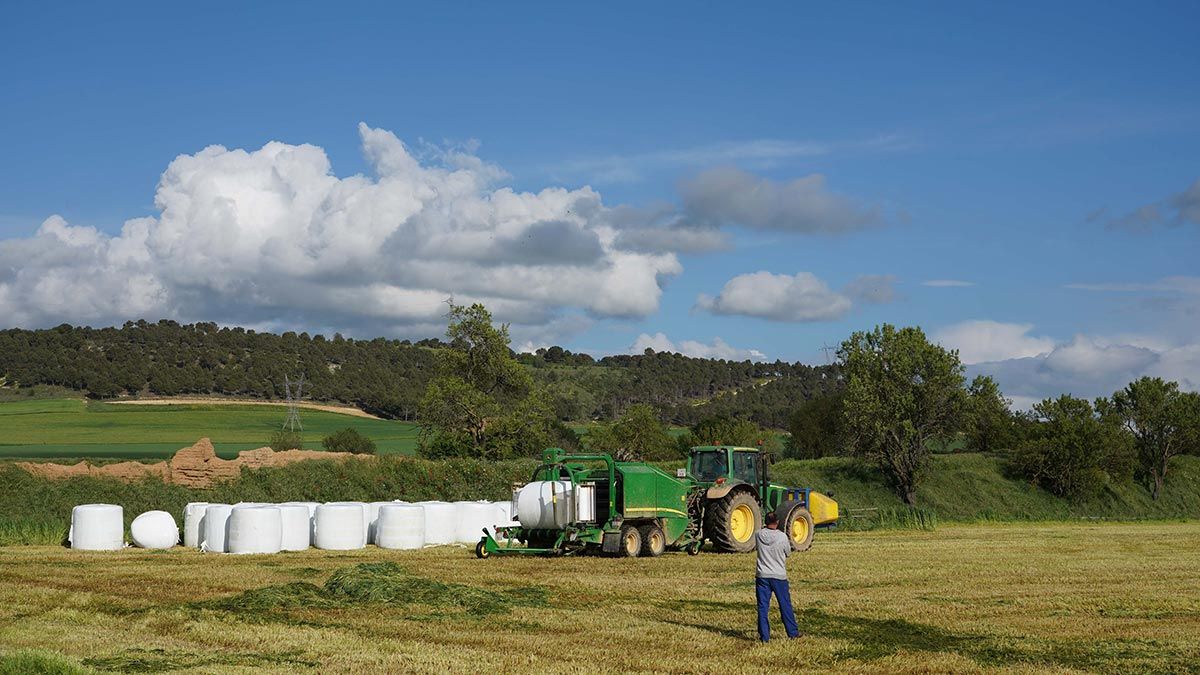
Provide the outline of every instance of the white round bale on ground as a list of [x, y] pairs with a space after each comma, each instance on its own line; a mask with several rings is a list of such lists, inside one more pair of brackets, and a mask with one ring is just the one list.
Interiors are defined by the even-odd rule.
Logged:
[[494, 526], [488, 529], [498, 541], [507, 541], [507, 537], [502, 537], [498, 532], [498, 527], [510, 527], [517, 524], [512, 517], [512, 505], [511, 501], [502, 501], [493, 503], [494, 511]]
[[221, 553], [227, 552], [226, 542], [228, 529], [227, 525], [233, 506], [226, 504], [210, 504], [205, 508], [204, 517], [204, 525], [201, 546], [201, 551]]
[[519, 490], [517, 500], [517, 516], [521, 526], [527, 529], [562, 529], [567, 523], [569, 516], [568, 505], [572, 490], [571, 481], [535, 481], [527, 484]]
[[457, 529], [457, 509], [454, 504], [438, 501], [417, 502], [424, 510], [425, 522], [425, 545], [429, 546], [454, 543]]
[[280, 504], [277, 508], [279, 509], [281, 522], [281, 550], [290, 551], [306, 550], [311, 545], [311, 521], [307, 507], [303, 504]]
[[185, 546], [195, 548], [200, 547], [203, 539], [203, 516], [208, 503], [204, 502], [194, 502], [186, 504], [184, 512], [184, 533], [183, 538]]
[[370, 502], [366, 505], [368, 512], [368, 543], [377, 544], [376, 538], [377, 526], [377, 522], [380, 510], [382, 506], [393, 504], [395, 502], [385, 501]]
[[340, 505], [346, 505], [357, 506], [360, 510], [362, 518], [362, 540], [360, 548], [366, 546], [368, 542], [368, 536], [370, 521], [370, 514], [369, 505], [363, 502], [349, 501], [344, 502], [330, 502], [327, 504]]
[[329, 550], [350, 550], [362, 548], [365, 544], [366, 533], [365, 510], [363, 503], [339, 502], [319, 505], [315, 513], [315, 533], [314, 544], [318, 549]]
[[382, 548], [403, 550], [420, 549], [425, 545], [425, 518], [423, 506], [404, 504], [388, 504], [381, 507], [376, 525], [376, 544]]
[[316, 502], [292, 501], [294, 502], [286, 502], [285, 505], [304, 505], [308, 510], [310, 522], [310, 542], [315, 540], [315, 512], [320, 503]]
[[72, 550], [118, 550], [124, 547], [123, 509], [120, 505], [100, 504], [87, 504], [73, 507], [69, 538]]
[[273, 505], [238, 505], [233, 507], [228, 521], [227, 552], [234, 554], [247, 554], [276, 553], [280, 552], [282, 543], [282, 526], [280, 509]]
[[147, 549], [169, 549], [179, 542], [179, 531], [172, 515], [164, 511], [156, 510], [141, 514], [134, 519], [130, 526], [131, 539], [136, 546]]
[[455, 541], [459, 543], [476, 544], [482, 537], [484, 528], [491, 529], [494, 525], [495, 508], [491, 502], [483, 501], [461, 501], [455, 502], [456, 512], [456, 521]]

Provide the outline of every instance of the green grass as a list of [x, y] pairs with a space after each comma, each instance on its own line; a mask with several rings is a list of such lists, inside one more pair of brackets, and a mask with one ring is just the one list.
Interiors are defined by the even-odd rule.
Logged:
[[[468, 548], [446, 547], [404, 552], [375, 549], [335, 553], [312, 550], [272, 556], [220, 556], [192, 551], [84, 553], [49, 547], [0, 547], [0, 672], [209, 672], [318, 673], [599, 672], [767, 673], [812, 671], [869, 673], [1052, 672], [1200, 673], [1200, 523], [1119, 524], [1115, 523], [944, 526], [933, 532], [915, 530], [820, 534], [812, 551], [789, 558], [792, 595], [803, 639], [759, 645], [755, 638], [752, 555], [669, 553], [657, 559], [495, 557], [477, 561]], [[773, 635], [782, 634], [777, 612], [772, 612]], [[310, 576], [296, 581], [297, 568]]]
[[[38, 400], [0, 402], [0, 458], [53, 459], [93, 458], [146, 460], [167, 458], [180, 448], [194, 444], [201, 436], [210, 438], [220, 456], [230, 458], [239, 451], [265, 446], [270, 434], [282, 426], [287, 410], [282, 406], [194, 405], [119, 405], [67, 399], [42, 399]], [[305, 447], [321, 450], [320, 440], [326, 435], [341, 428], [351, 427], [374, 440], [381, 454], [413, 454], [416, 448], [417, 428], [411, 423], [358, 417], [331, 412], [301, 409]]]

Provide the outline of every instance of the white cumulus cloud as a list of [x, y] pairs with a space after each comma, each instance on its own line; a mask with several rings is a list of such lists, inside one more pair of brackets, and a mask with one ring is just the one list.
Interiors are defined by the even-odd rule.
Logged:
[[840, 291], [832, 289], [813, 273], [803, 272], [791, 275], [760, 271], [736, 276], [729, 280], [715, 297], [703, 293], [698, 296], [695, 307], [715, 314], [748, 316], [778, 321], [801, 322], [834, 320], [845, 316], [857, 303], [874, 304], [886, 304], [898, 299], [895, 287], [897, 280], [894, 275], [863, 275], [854, 279]]
[[666, 334], [659, 332], [653, 335], [642, 333], [628, 349], [631, 354], [641, 354], [648, 348], [658, 352], [671, 352], [697, 358], [721, 359], [735, 361], [765, 361], [767, 356], [762, 352], [754, 349], [742, 349], [731, 346], [718, 336], [709, 345], [699, 341], [685, 340], [675, 344]]
[[1047, 353], [1055, 347], [1055, 341], [1048, 337], [1031, 336], [1032, 324], [1005, 323], [987, 320], [973, 320], [959, 323], [935, 331], [932, 335], [933, 340], [948, 348], [957, 349], [962, 363], [971, 364], [1035, 356]]
[[594, 190], [550, 187], [537, 192], [519, 192], [501, 184], [507, 174], [464, 151], [443, 151], [432, 164], [420, 162], [394, 134], [361, 124], [358, 131], [373, 174], [336, 177], [321, 147], [273, 142], [251, 151], [213, 146], [170, 162], [155, 193], [156, 217], [128, 220], [115, 237], [50, 216], [30, 238], [0, 240], [0, 318], [6, 325], [43, 326], [63, 321], [100, 323], [154, 317], [301, 326], [334, 326], [363, 332], [390, 331], [441, 323], [445, 299], [485, 302], [501, 320], [532, 326], [546, 325], [571, 308], [598, 317], [642, 317], [658, 310], [662, 278], [682, 272], [674, 253], [627, 250], [615, 245], [614, 212]]

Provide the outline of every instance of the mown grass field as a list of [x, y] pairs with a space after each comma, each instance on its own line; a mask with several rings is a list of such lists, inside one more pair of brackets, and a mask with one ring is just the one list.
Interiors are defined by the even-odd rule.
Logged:
[[[170, 457], [177, 449], [193, 444], [201, 437], [210, 437], [220, 456], [233, 457], [238, 451], [265, 446], [272, 432], [280, 428], [286, 417], [285, 406], [240, 405], [117, 405], [70, 399], [46, 399], [0, 403], [0, 458], [83, 458], [158, 459]], [[325, 411], [301, 410], [306, 448], [321, 449], [320, 440], [331, 432], [350, 426], [376, 441], [380, 453], [412, 454], [416, 448], [417, 428], [411, 423], [365, 418]]]
[[790, 559], [792, 590], [804, 638], [756, 643], [752, 580], [754, 555], [670, 554], [659, 559], [477, 559], [460, 547], [398, 553], [380, 550], [219, 557], [190, 551], [85, 553], [50, 547], [0, 547], [0, 665], [16, 667], [44, 661], [72, 671], [289, 672], [785, 672], [803, 669], [864, 672], [1200, 672], [1200, 523], [945, 526], [934, 532], [885, 531], [820, 535], [813, 550]]

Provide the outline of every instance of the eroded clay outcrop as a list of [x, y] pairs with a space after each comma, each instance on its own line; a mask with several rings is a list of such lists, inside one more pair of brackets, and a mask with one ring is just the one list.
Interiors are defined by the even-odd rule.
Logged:
[[168, 461], [146, 464], [135, 462], [125, 462], [103, 465], [92, 465], [85, 461], [72, 465], [48, 463], [18, 462], [18, 466], [35, 475], [53, 479], [63, 479], [80, 476], [101, 476], [133, 481], [151, 477], [175, 484], [197, 488], [209, 487], [219, 481], [237, 477], [243, 467], [256, 468], [287, 465], [296, 462], [317, 459], [336, 459], [359, 458], [363, 456], [344, 453], [302, 450], [275, 451], [268, 447], [241, 451], [235, 459], [228, 460], [218, 457], [210, 440], [202, 437], [195, 445], [180, 450]]

